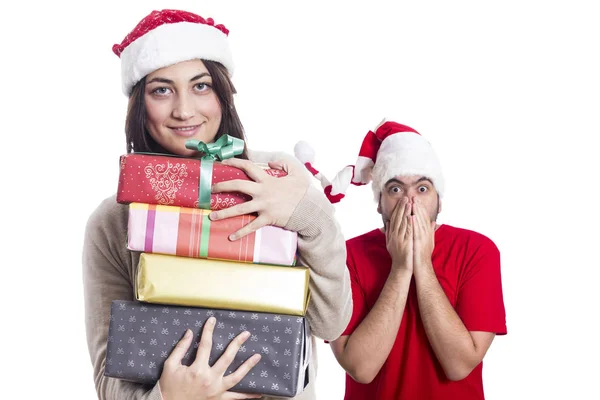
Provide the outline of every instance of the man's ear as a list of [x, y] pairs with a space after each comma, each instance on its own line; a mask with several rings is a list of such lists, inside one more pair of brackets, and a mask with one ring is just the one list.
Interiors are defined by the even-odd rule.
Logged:
[[438, 213], [439, 215], [442, 211], [442, 202], [440, 198], [438, 196]]
[[378, 203], [377, 212], [380, 214], [382, 214], [381, 203], [381, 194], [380, 194]]

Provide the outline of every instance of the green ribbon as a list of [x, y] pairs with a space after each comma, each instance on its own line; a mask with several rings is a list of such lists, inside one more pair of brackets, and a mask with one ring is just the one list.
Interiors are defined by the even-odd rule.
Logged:
[[199, 253], [200, 258], [207, 258], [208, 256], [209, 241], [210, 233], [210, 228], [211, 222], [208, 216], [208, 212], [202, 217], [201, 228], [200, 244]]
[[184, 145], [188, 149], [196, 150], [205, 154], [201, 159], [209, 159], [213, 160], [217, 159], [221, 161], [242, 154], [245, 145], [243, 140], [224, 134], [217, 141], [207, 144], [201, 141], [193, 139], [187, 140]]
[[200, 176], [198, 192], [198, 208], [205, 209], [210, 209], [210, 203], [212, 183], [212, 172], [215, 159], [222, 160], [220, 161], [242, 154], [245, 145], [243, 140], [238, 138], [232, 137], [228, 135], [223, 135], [216, 141], [208, 144], [198, 140], [192, 139], [185, 141], [185, 148], [198, 151], [205, 154], [200, 160]]

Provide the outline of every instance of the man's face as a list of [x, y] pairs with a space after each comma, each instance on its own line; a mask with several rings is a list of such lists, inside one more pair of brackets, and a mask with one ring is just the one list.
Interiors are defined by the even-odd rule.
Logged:
[[436, 221], [438, 213], [441, 211], [441, 202], [433, 184], [429, 179], [423, 176], [398, 176], [389, 180], [384, 186], [381, 193], [378, 207], [378, 211], [382, 216], [384, 226], [389, 222], [392, 214], [397, 203], [407, 196], [410, 203], [417, 201], [426, 209], [431, 221]]

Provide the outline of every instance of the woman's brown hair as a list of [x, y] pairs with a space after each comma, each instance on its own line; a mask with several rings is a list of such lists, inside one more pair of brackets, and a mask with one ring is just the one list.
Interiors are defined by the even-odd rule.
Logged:
[[[150, 135], [146, 128], [146, 113], [144, 95], [146, 78], [142, 78], [133, 88], [129, 100], [125, 126], [127, 153], [140, 152], [163, 153], [169, 154], [169, 152], [160, 146]], [[234, 104], [233, 94], [237, 93], [229, 77], [227, 70], [223, 65], [217, 62], [202, 60], [212, 79], [212, 86], [220, 104], [222, 115], [221, 122], [214, 141], [226, 134], [246, 141], [242, 124]], [[246, 145], [242, 154], [238, 158], [248, 159]]]

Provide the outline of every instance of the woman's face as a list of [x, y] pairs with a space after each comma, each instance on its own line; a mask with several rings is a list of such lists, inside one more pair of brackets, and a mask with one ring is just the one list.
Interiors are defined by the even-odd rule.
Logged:
[[220, 126], [222, 114], [218, 99], [212, 87], [212, 79], [202, 60], [191, 60], [172, 65], [155, 71], [147, 75], [144, 95], [147, 117], [147, 128], [152, 138], [163, 148], [176, 155], [187, 156], [195, 155], [196, 151], [185, 148], [185, 140], [195, 139], [208, 143], [213, 142]]

